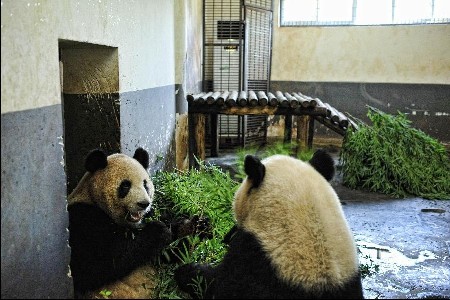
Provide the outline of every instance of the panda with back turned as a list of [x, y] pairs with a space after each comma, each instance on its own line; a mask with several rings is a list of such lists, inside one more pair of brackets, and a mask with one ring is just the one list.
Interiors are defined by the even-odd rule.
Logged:
[[[148, 221], [154, 194], [154, 187], [147, 171], [149, 164], [149, 154], [144, 149], [138, 148], [132, 157], [119, 153], [107, 156], [101, 149], [92, 150], [87, 156], [85, 162], [86, 172], [72, 193], [68, 196], [69, 228], [69, 244], [71, 248], [71, 260], [70, 265], [76, 298], [152, 298], [157, 282], [157, 275], [154, 263], [161, 257], [162, 251], [168, 244], [179, 237], [171, 229], [171, 224], [167, 225], [160, 221]], [[176, 231], [182, 231], [178, 227]]]
[[275, 155], [260, 161], [256, 156], [246, 155], [244, 165], [247, 176], [235, 194], [233, 208], [236, 224], [227, 236], [229, 247], [222, 261], [216, 266], [192, 263], [181, 266], [175, 271], [175, 279], [180, 289], [190, 294], [192, 298], [252, 298], [281, 299], [339, 298], [344, 299], [363, 298], [363, 293], [359, 268], [357, 249], [352, 233], [347, 223], [338, 197], [328, 181], [332, 179], [335, 171], [333, 159], [324, 150], [317, 150], [309, 162], [282, 155]]

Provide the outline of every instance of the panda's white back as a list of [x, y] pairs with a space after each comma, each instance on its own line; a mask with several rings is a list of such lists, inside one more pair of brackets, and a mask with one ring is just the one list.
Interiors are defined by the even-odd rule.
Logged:
[[257, 236], [278, 272], [280, 277], [287, 282], [296, 284], [301, 283], [306, 289], [319, 290], [328, 286], [338, 286], [346, 282], [358, 272], [357, 248], [351, 231], [346, 220], [338, 197], [329, 182], [309, 164], [288, 156], [276, 155], [262, 161], [266, 168], [264, 179], [259, 187], [250, 190], [251, 184], [244, 181], [235, 196], [235, 210], [237, 222], [244, 228]]

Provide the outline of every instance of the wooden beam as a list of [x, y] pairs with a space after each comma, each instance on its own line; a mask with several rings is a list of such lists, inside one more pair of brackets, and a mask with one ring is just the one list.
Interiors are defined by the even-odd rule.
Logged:
[[286, 115], [285, 116], [285, 121], [284, 138], [284, 143], [290, 143], [292, 139], [292, 115], [288, 114]]
[[309, 116], [305, 115], [301, 116], [297, 116], [297, 143], [299, 146], [300, 150], [305, 149], [306, 149], [308, 142], [308, 136], [309, 132], [308, 128], [309, 124]]
[[214, 114], [210, 114], [210, 121], [211, 121], [210, 125], [211, 129], [211, 157], [218, 157], [219, 144], [218, 127], [218, 114], [216, 113], [212, 113]]
[[188, 113], [189, 138], [189, 166], [191, 167], [198, 168], [199, 166], [195, 158], [202, 160], [206, 159], [205, 158], [205, 115], [193, 113]]
[[[263, 106], [257, 106], [253, 107], [249, 106], [241, 106], [237, 105], [233, 106], [202, 105], [196, 105], [194, 101], [194, 104], [188, 106], [189, 113], [198, 113], [209, 114], [213, 113], [233, 115], [284, 115], [288, 114], [295, 115], [316, 115], [325, 116], [327, 111], [326, 107], [304, 108], [300, 106], [296, 108], [289, 107], [285, 107]], [[227, 99], [230, 100], [231, 96]]]

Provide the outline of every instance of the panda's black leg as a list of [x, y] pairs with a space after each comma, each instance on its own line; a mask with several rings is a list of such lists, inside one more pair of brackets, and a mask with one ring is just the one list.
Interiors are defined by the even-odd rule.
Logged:
[[192, 263], [190, 264], [186, 264], [179, 267], [175, 270], [174, 278], [177, 284], [180, 289], [185, 292], [189, 294], [192, 298], [197, 299], [204, 298], [206, 293], [210, 293], [213, 288], [214, 278], [214, 270], [211, 266]]

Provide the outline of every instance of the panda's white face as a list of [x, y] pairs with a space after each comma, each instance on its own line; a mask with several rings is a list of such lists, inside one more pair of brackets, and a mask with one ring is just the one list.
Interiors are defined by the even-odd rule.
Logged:
[[153, 200], [154, 192], [154, 186], [147, 172], [141, 164], [136, 160], [123, 154], [113, 154], [108, 157], [107, 167], [92, 174], [90, 192], [94, 202], [108, 214], [117, 224], [133, 228], [141, 228], [144, 224], [143, 216], [150, 211]]

